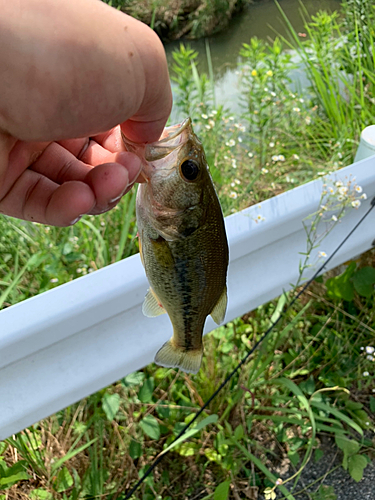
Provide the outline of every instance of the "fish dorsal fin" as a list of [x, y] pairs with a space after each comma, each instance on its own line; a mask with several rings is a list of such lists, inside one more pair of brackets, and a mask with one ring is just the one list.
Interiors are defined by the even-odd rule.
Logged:
[[225, 316], [227, 305], [227, 287], [225, 286], [223, 291], [217, 303], [214, 308], [210, 314], [215, 323], [219, 325], [223, 322]]
[[159, 301], [151, 288], [150, 288], [147, 293], [143, 303], [142, 310], [143, 314], [147, 317], [155, 317], [160, 315], [166, 313], [165, 309], [164, 308]]

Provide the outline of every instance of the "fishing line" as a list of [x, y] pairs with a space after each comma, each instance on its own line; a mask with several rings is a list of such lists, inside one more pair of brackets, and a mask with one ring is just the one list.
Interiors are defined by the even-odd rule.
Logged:
[[[370, 207], [367, 211], [347, 235], [333, 252], [306, 283], [285, 308], [284, 310], [263, 334], [260, 338], [248, 352], [233, 370], [225, 379], [199, 410], [194, 417], [181, 431], [174, 439], [171, 444], [175, 442], [186, 433], [186, 432], [205, 410], [213, 400], [233, 377], [246, 362], [249, 358], [271, 332], [275, 326], [279, 323], [286, 313], [295, 303], [298, 299], [318, 276], [356, 230], [368, 216], [375, 206], [375, 196], [371, 201]], [[163, 453], [162, 451], [151, 464], [144, 474], [131, 489], [123, 500], [128, 500], [136, 491], [161, 461], [170, 451]]]

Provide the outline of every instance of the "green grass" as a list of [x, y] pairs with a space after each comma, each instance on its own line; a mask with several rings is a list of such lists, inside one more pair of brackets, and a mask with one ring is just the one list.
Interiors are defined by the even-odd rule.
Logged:
[[[279, 498], [298, 499], [308, 486], [302, 487], [298, 477], [309, 461], [325, 460], [319, 448], [321, 435], [331, 435], [342, 452], [342, 465], [358, 482], [375, 450], [365, 431], [374, 429], [375, 397], [373, 347], [375, 334], [374, 285], [375, 250], [323, 277], [293, 306], [241, 372], [237, 374], [210, 405], [189, 439], [183, 439], [171, 450], [134, 498], [145, 500], [221, 499], [256, 498], [257, 492], [271, 499], [277, 490]], [[184, 46], [175, 54], [172, 75], [179, 88], [177, 103], [184, 115], [190, 114], [204, 145], [211, 170], [226, 215], [351, 163], [362, 128], [370, 124], [374, 115], [374, 9], [369, 2], [347, 0], [342, 17], [320, 13], [306, 24], [306, 39], [291, 31], [290, 41], [277, 39], [272, 45], [253, 39], [241, 49], [241, 84], [242, 115], [236, 116], [216, 105], [211, 76], [201, 75], [192, 50]], [[0, 499], [118, 499], [143, 474], [150, 461], [171, 445], [173, 440], [267, 328], [284, 304], [284, 296], [215, 330], [205, 338], [205, 355], [200, 373], [193, 376], [151, 365], [0, 443]], [[61, 229], [0, 218], [0, 306], [4, 308], [137, 252], [134, 193], [127, 195], [116, 209], [100, 216], [84, 218], [73, 227]], [[298, 49], [311, 77], [311, 88], [301, 92], [289, 90], [289, 75], [294, 63], [286, 49], [291, 42]], [[311, 484], [312, 499], [334, 499], [328, 474]], [[319, 211], [306, 221], [307, 255], [319, 241]], [[353, 191], [345, 195], [343, 205], [351, 206]], [[327, 214], [334, 199], [328, 195]], [[301, 274], [308, 264], [309, 260], [301, 262]], [[274, 486], [280, 474], [284, 482]]]

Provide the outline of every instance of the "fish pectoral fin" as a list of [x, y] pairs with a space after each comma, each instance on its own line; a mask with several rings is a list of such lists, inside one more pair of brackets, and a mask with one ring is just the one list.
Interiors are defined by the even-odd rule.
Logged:
[[142, 310], [143, 314], [147, 317], [155, 317], [160, 315], [166, 313], [166, 311], [155, 294], [151, 288], [150, 288], [147, 293], [143, 303]]
[[223, 291], [217, 303], [214, 308], [210, 314], [212, 318], [215, 322], [218, 325], [222, 323], [224, 319], [227, 307], [227, 287], [225, 286]]
[[172, 338], [171, 340], [167, 341], [156, 354], [154, 360], [156, 364], [165, 367], [178, 368], [187, 373], [191, 373], [195, 374], [199, 371], [201, 364], [203, 353], [203, 349], [193, 350], [188, 351], [174, 345]]

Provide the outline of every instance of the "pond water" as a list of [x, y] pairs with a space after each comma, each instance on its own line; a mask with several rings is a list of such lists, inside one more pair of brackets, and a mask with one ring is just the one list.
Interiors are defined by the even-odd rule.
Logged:
[[[288, 37], [288, 31], [274, 0], [265, 0], [248, 6], [244, 11], [233, 19], [227, 29], [217, 34], [207, 38], [209, 43], [215, 80], [215, 96], [218, 104], [224, 104], [234, 112], [238, 110], [237, 72], [239, 60], [238, 55], [243, 43], [249, 43], [250, 38], [254, 36], [264, 40], [274, 39], [277, 34]], [[280, 0], [280, 5], [294, 28], [298, 32], [303, 32], [304, 26], [299, 0]], [[310, 15], [322, 10], [332, 11], [340, 9], [341, 0], [304, 0], [302, 3]], [[198, 71], [208, 73], [206, 54], [206, 39], [198, 40], [182, 40], [184, 44], [188, 44], [199, 53], [198, 62]], [[301, 67], [290, 75], [291, 79], [303, 86], [309, 84]], [[165, 45], [167, 56], [170, 67], [173, 61], [171, 52], [180, 46], [180, 41], [171, 43]], [[177, 119], [177, 110], [173, 109], [171, 120]]]

